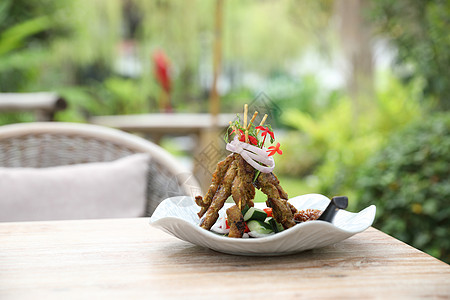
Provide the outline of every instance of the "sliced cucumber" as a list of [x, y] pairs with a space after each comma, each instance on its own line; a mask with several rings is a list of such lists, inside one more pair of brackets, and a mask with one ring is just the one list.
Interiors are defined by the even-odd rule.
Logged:
[[273, 232], [273, 231], [270, 225], [262, 221], [256, 220], [251, 220], [247, 222], [247, 225], [250, 231], [251, 232], [255, 232], [259, 234], [269, 234]]
[[244, 216], [249, 209], [249, 206], [246, 204], [244, 208], [242, 210], [242, 215]]
[[266, 219], [267, 215], [267, 213], [260, 209], [254, 207], [250, 207], [244, 215], [244, 221], [253, 220], [258, 220], [263, 221]]
[[284, 230], [283, 226], [279, 223], [272, 217], [267, 217], [264, 222], [270, 225], [273, 231], [276, 233], [280, 232]]

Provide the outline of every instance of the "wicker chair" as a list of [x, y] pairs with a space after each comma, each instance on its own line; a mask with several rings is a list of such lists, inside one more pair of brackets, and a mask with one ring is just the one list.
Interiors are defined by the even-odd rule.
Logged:
[[23, 167], [40, 168], [84, 163], [112, 161], [136, 153], [150, 153], [151, 157], [147, 179], [147, 203], [145, 215], [150, 216], [161, 201], [170, 196], [185, 195], [193, 195], [200, 192], [198, 184], [194, 178], [178, 164], [170, 154], [160, 147], [140, 137], [114, 129], [95, 125], [72, 123], [37, 122], [35, 123], [24, 123], [0, 126], [0, 167]]

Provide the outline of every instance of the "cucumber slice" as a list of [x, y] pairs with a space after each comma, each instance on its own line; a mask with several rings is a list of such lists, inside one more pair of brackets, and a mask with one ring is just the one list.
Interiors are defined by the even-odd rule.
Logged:
[[246, 204], [247, 205], [243, 208], [242, 213], [243, 217], [249, 209], [250, 207]]
[[251, 232], [255, 232], [259, 234], [269, 234], [273, 232], [273, 231], [270, 225], [262, 221], [256, 220], [251, 220], [247, 222], [247, 225], [250, 231]]
[[265, 223], [269, 224], [274, 232], [276, 233], [280, 232], [284, 230], [283, 226], [279, 223], [272, 217], [269, 217], [265, 219]]
[[267, 213], [260, 209], [254, 207], [250, 207], [244, 215], [244, 221], [253, 220], [258, 220], [263, 221], [266, 219], [267, 215]]

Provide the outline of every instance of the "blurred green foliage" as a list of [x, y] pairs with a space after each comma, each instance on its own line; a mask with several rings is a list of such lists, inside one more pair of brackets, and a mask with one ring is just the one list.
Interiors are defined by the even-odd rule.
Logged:
[[308, 175], [315, 177], [317, 191], [326, 195], [347, 194], [352, 195], [358, 168], [382, 145], [384, 140], [391, 134], [422, 115], [422, 107], [417, 103], [419, 88], [415, 87], [420, 82], [412, 82], [406, 87], [393, 77], [387, 81], [387, 86], [381, 88], [370, 107], [366, 111], [356, 114], [352, 109], [352, 102], [344, 96], [331, 105], [320, 111], [316, 111], [315, 118], [309, 113], [295, 109], [285, 110], [282, 118], [287, 125], [299, 130], [283, 139], [283, 147], [286, 151], [283, 155], [283, 162], [278, 163], [277, 170], [282, 174], [302, 176]]
[[400, 1], [380, 0], [371, 2], [371, 10], [367, 12], [377, 33], [390, 38], [391, 42], [396, 48], [398, 52], [397, 58], [397, 75], [407, 81], [415, 77], [424, 78], [425, 84], [423, 91], [425, 97], [432, 98], [436, 103], [438, 109], [450, 109], [450, 73], [449, 69], [450, 63], [450, 1], [444, 0], [404, 0]]
[[[344, 94], [343, 90], [330, 90], [318, 81], [315, 74], [308, 74], [300, 76], [297, 80], [287, 75], [280, 75], [271, 77], [270, 84], [267, 89], [267, 94], [271, 96], [272, 103], [277, 106], [280, 111], [289, 111], [293, 109], [300, 111], [309, 115], [313, 118], [316, 118], [326, 111], [333, 107], [343, 98]], [[279, 127], [283, 127], [287, 124], [283, 121], [284, 116], [280, 114], [274, 116], [276, 125]]]
[[[43, 52], [41, 47], [47, 40], [45, 33], [53, 25], [51, 19], [43, 14], [36, 14], [36, 8], [32, 5], [28, 5], [24, 1], [20, 1], [5, 0], [0, 3], [0, 91], [19, 91], [28, 86], [30, 82], [37, 80], [39, 75], [38, 64], [43, 57]], [[26, 48], [27, 43], [33, 43], [37, 46], [31, 50]], [[16, 9], [23, 4], [23, 10]]]
[[[191, 1], [101, 0], [43, 0], [37, 1], [15, 0], [5, 0], [0, 2], [0, 92], [28, 92], [50, 90], [58, 91], [65, 96], [70, 105], [66, 111], [58, 113], [57, 120], [74, 121], [86, 121], [89, 115], [141, 113], [158, 111], [159, 86], [155, 83], [151, 56], [155, 49], [164, 49], [171, 62], [171, 74], [173, 79], [172, 102], [175, 110], [189, 112], [208, 112], [209, 87], [205, 78], [212, 75], [212, 51], [215, 2], [198, 0]], [[264, 76], [285, 70], [287, 57], [297, 58], [314, 41], [323, 43], [325, 34], [332, 34], [328, 21], [332, 13], [333, 1], [326, 0], [319, 3], [288, 0], [271, 2], [229, 0], [224, 7], [223, 38], [223, 73], [232, 80], [230, 95], [224, 95], [223, 108], [234, 110], [253, 97], [254, 92], [241, 84], [243, 70]], [[131, 52], [140, 71], [133, 75], [119, 72], [117, 68], [119, 60]], [[240, 100], [236, 101], [231, 95], [240, 91], [244, 91]], [[260, 46], [271, 44], [271, 52]], [[274, 20], [275, 26], [266, 20]]]
[[358, 204], [360, 209], [372, 204], [377, 205], [376, 227], [413, 246], [450, 263], [450, 113], [424, 117], [391, 137], [387, 145], [366, 162], [357, 176], [356, 186], [360, 200]]

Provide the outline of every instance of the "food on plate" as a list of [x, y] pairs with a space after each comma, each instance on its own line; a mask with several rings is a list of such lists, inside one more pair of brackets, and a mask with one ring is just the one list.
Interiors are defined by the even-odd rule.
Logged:
[[[273, 144], [275, 139], [274, 134], [270, 126], [263, 126], [267, 118], [265, 114], [258, 127], [254, 123], [258, 114], [256, 111], [249, 122], [247, 122], [247, 114], [248, 106], [245, 104], [243, 123], [239, 117], [234, 123], [230, 122], [231, 135], [228, 130], [225, 138], [227, 142], [226, 149], [232, 152], [223, 160], [218, 163], [212, 177], [211, 184], [205, 196], [196, 196], [195, 200], [200, 209], [198, 215], [201, 219], [200, 226], [208, 231], [214, 227], [214, 231], [226, 234], [230, 237], [239, 238], [246, 237], [247, 233], [251, 237], [260, 237], [279, 232], [292, 227], [298, 223], [317, 219], [322, 211], [314, 210], [298, 211], [293, 205], [288, 202], [288, 195], [282, 187], [277, 177], [273, 172], [275, 165], [273, 155], [282, 153], [279, 142], [274, 146], [264, 147], [267, 137]], [[262, 210], [254, 207], [255, 188], [267, 195], [266, 209]], [[228, 208], [225, 215], [218, 221], [220, 211], [230, 195], [236, 204]], [[233, 136], [231, 142], [229, 136]]]
[[294, 214], [294, 220], [297, 222], [303, 222], [311, 220], [315, 220], [319, 218], [322, 213], [322, 211], [317, 209], [307, 209], [298, 212]]
[[246, 228], [246, 224], [244, 220], [244, 218], [241, 212], [238, 207], [235, 205], [227, 209], [226, 212], [228, 218], [227, 219], [228, 225], [229, 223], [230, 230], [228, 234], [229, 237], [242, 237], [244, 233]]

